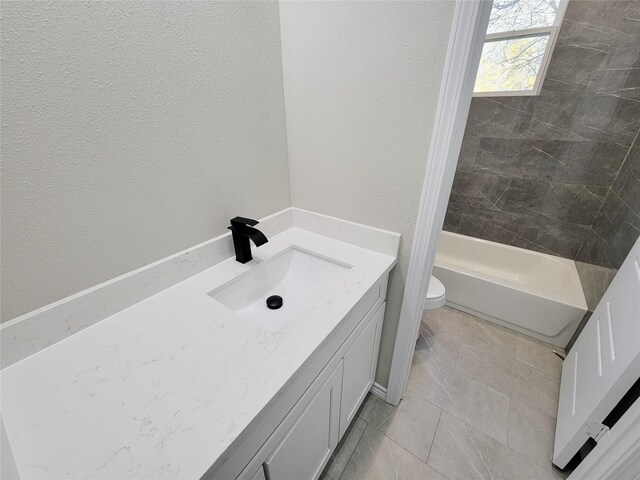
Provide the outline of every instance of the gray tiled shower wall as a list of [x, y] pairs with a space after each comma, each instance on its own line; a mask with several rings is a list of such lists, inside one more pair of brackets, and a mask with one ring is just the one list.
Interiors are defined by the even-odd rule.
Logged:
[[595, 304], [640, 234], [640, 50], [640, 1], [570, 0], [540, 96], [476, 97], [472, 103], [444, 227], [447, 230], [576, 260], [590, 308]]

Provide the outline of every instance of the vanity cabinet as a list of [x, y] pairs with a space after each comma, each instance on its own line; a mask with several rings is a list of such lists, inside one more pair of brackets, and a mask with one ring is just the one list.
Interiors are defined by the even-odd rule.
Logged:
[[[314, 480], [318, 478], [336, 446], [356, 414], [374, 380], [385, 304], [382, 297], [378, 297], [374, 304], [316, 378], [239, 475], [237, 480]], [[386, 286], [383, 281], [379, 291]], [[214, 474], [213, 479], [223, 478]]]

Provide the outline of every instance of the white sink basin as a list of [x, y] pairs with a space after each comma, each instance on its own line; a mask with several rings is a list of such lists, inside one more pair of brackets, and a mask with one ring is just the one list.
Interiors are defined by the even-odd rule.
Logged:
[[[288, 323], [303, 316], [318, 305], [320, 295], [337, 282], [352, 266], [313, 253], [296, 247], [291, 247], [268, 259], [227, 283], [208, 293], [211, 297], [237, 313], [241, 317], [253, 322], [270, 333], [276, 333], [283, 329]], [[283, 306], [276, 310], [269, 310], [266, 305], [266, 299], [272, 295], [280, 295], [283, 299]]]

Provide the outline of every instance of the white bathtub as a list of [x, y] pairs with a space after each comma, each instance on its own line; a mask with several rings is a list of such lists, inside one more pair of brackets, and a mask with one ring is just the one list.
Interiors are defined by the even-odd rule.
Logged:
[[433, 274], [446, 286], [447, 304], [477, 316], [538, 338], [555, 345], [565, 347], [588, 309], [575, 264], [571, 260], [448, 232], [441, 232]]

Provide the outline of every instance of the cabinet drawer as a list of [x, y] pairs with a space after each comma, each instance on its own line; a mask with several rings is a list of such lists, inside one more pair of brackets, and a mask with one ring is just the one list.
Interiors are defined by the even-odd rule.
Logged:
[[340, 362], [324, 385], [318, 392], [292, 426], [278, 445], [264, 463], [264, 467], [269, 480], [288, 480], [317, 479], [338, 442], [338, 434], [342, 376], [342, 362]]

